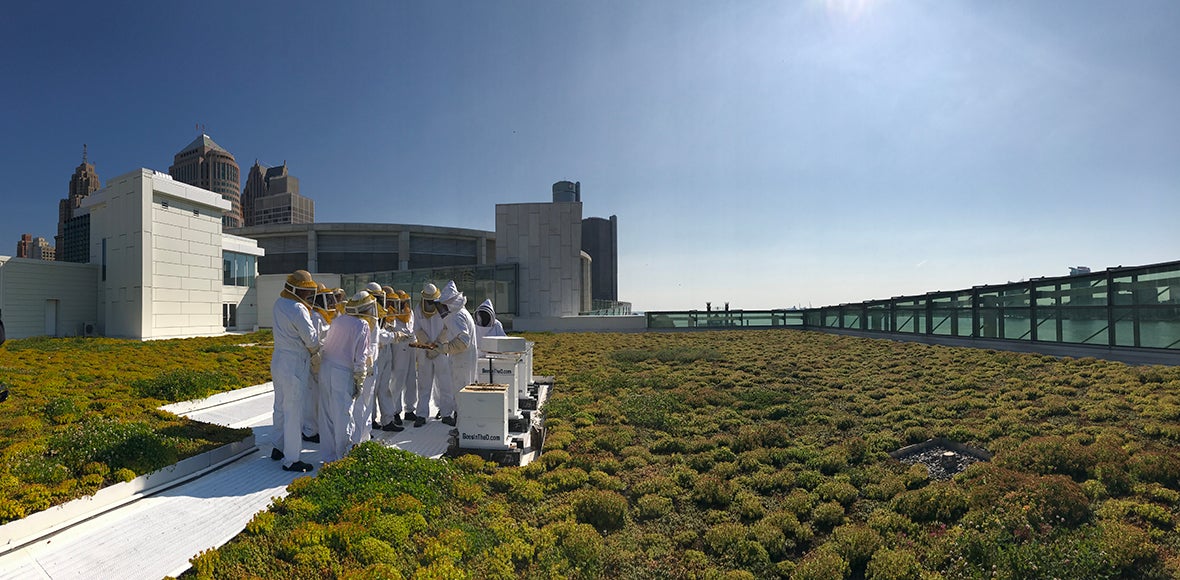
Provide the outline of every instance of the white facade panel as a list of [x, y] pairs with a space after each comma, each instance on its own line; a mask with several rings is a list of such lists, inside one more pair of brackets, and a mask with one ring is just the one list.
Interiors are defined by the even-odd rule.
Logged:
[[98, 284], [99, 267], [95, 265], [16, 258], [0, 257], [0, 315], [4, 321], [7, 337], [14, 339], [46, 335], [46, 308], [53, 308], [54, 336], [79, 336], [85, 334], [84, 326], [88, 323], [95, 327], [98, 319], [98, 305], [93, 290]]
[[159, 290], [176, 290], [183, 289], [183, 285], [186, 278], [175, 276], [165, 276], [157, 275], [153, 277], [153, 287]]
[[519, 276], [519, 316], [544, 318], [577, 315], [581, 309], [582, 296], [581, 269], [581, 218], [582, 208], [580, 202], [556, 202], [525, 204], [500, 204], [496, 206], [496, 236], [497, 262], [516, 262], [520, 265]]

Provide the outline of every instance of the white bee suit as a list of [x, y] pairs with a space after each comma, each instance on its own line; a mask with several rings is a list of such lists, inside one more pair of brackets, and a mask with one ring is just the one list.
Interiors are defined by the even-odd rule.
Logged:
[[[442, 385], [450, 380], [451, 374], [450, 358], [431, 350], [414, 348], [417, 365], [416, 388], [413, 394], [407, 392], [406, 410], [414, 412], [420, 417], [429, 417], [430, 407], [432, 387], [436, 384]], [[419, 304], [414, 309], [415, 336], [418, 343], [423, 344], [437, 343], [443, 332], [443, 317], [437, 312], [427, 317], [422, 311]]]
[[390, 378], [384, 383], [378, 382], [377, 396], [381, 424], [386, 425], [403, 411], [403, 396], [407, 401], [407, 408], [409, 408], [409, 401], [412, 397], [416, 402], [416, 393], [410, 394], [410, 390], [417, 388], [414, 379], [416, 372], [415, 350], [407, 345], [414, 339], [414, 320], [412, 316], [406, 321], [395, 319], [391, 327], [392, 342], [387, 347], [391, 353]]
[[273, 427], [272, 442], [274, 448], [283, 453], [283, 467], [288, 467], [299, 461], [302, 448], [302, 425], [304, 400], [310, 373], [310, 352], [319, 348], [319, 341], [307, 306], [295, 300], [281, 297], [276, 300], [273, 309], [274, 324], [273, 329], [274, 348], [271, 364], [271, 372], [274, 385]]
[[478, 356], [474, 321], [470, 313], [465, 309], [466, 297], [458, 291], [455, 283], [451, 280], [442, 291], [438, 302], [447, 305], [448, 312], [443, 319], [443, 330], [439, 348], [450, 360], [452, 377], [449, 382], [439, 382], [440, 399], [438, 403], [439, 412], [444, 418], [452, 415], [456, 412], [455, 403], [456, 394], [464, 387], [477, 381], [476, 377]]
[[395, 344], [395, 336], [392, 330], [383, 327], [378, 330], [378, 342], [379, 346], [376, 367], [376, 373], [374, 393], [376, 404], [372, 414], [373, 418], [383, 425], [391, 421], [395, 412], [392, 397], [388, 394], [393, 376], [393, 364]]
[[[313, 371], [310, 375], [303, 403], [302, 432], [304, 436], [310, 437], [319, 434], [318, 421], [319, 417], [320, 385], [319, 374]], [[317, 338], [322, 342], [326, 336], [330, 325], [329, 321], [317, 310], [313, 309], [311, 313], [311, 319], [316, 331]]]
[[352, 424], [351, 440], [353, 445], [358, 445], [370, 439], [372, 430], [372, 422], [376, 404], [375, 395], [377, 380], [377, 368], [376, 361], [380, 347], [381, 335], [380, 328], [375, 328], [370, 334], [370, 350], [372, 357], [360, 393], [352, 405]]
[[352, 411], [354, 400], [355, 378], [359, 373], [366, 373], [375, 352], [372, 348], [371, 329], [365, 321], [352, 316], [337, 316], [330, 327], [323, 346], [320, 373], [321, 388], [320, 395], [320, 416], [321, 454], [324, 462], [334, 461], [346, 455], [352, 444]]

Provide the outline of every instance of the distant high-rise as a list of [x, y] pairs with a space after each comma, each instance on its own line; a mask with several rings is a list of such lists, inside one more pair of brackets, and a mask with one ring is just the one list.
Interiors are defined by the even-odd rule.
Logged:
[[169, 173], [175, 180], [217, 193], [232, 204], [232, 209], [223, 216], [222, 223], [225, 228], [240, 228], [243, 224], [240, 188], [240, 169], [233, 155], [217, 144], [207, 135], [203, 133], [174, 156], [174, 163], [169, 169]]
[[22, 234], [21, 238], [18, 242], [15, 257], [20, 258], [27, 258], [31, 255], [32, 239], [31, 234]]
[[299, 194], [299, 182], [296, 177], [289, 175], [285, 161], [280, 167], [264, 167], [256, 160], [249, 172], [241, 198], [244, 226], [275, 224], [299, 224], [314, 223], [314, 201]]
[[75, 215], [83, 200], [91, 193], [101, 188], [101, 184], [93, 164], [88, 163], [86, 145], [84, 145], [82, 162], [76, 169], [70, 180], [68, 197], [59, 201], [59, 218], [55, 242], [57, 260], [84, 263], [89, 261], [89, 238], [87, 226], [88, 217]]
[[41, 237], [34, 238], [31, 234], [23, 234], [17, 246], [17, 252], [16, 257], [51, 261], [55, 261], [56, 248], [50, 244], [45, 238]]
[[618, 271], [617, 216], [613, 215], [608, 219], [595, 217], [582, 219], [582, 250], [591, 256], [591, 296], [593, 300], [618, 301]]

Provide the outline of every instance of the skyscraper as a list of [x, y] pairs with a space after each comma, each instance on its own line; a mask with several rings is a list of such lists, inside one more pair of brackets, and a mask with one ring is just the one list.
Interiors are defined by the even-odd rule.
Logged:
[[21, 258], [37, 259], [49, 261], [55, 261], [55, 247], [51, 246], [45, 238], [41, 237], [34, 238], [31, 234], [23, 234], [17, 246], [17, 250], [16, 257]]
[[280, 167], [264, 167], [256, 160], [249, 173], [241, 198], [244, 226], [293, 223], [295, 224], [314, 223], [314, 201], [299, 194], [299, 181], [296, 177], [289, 175], [285, 161]]
[[217, 193], [232, 204], [232, 209], [224, 215], [222, 220], [224, 228], [235, 228], [243, 226], [243, 221], [240, 194], [240, 169], [233, 155], [217, 144], [207, 135], [203, 133], [174, 156], [174, 163], [169, 169], [169, 173], [175, 180]]
[[91, 193], [101, 188], [101, 183], [93, 164], [88, 163], [86, 146], [84, 143], [82, 163], [76, 168], [70, 180], [68, 197], [59, 201], [59, 219], [55, 243], [58, 260], [64, 261], [84, 263], [89, 261], [88, 216], [75, 216], [75, 212], [81, 205], [82, 200]]
[[608, 218], [590, 217], [582, 220], [582, 250], [591, 256], [591, 296], [593, 300], [618, 301], [618, 246], [617, 242], [618, 228], [617, 216], [612, 215]]

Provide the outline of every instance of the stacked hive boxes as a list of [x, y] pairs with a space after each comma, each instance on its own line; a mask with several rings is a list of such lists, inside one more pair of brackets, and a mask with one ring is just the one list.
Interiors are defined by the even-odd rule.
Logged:
[[499, 449], [508, 447], [508, 413], [511, 387], [501, 384], [468, 385], [459, 392], [457, 398], [458, 416], [457, 427], [459, 432], [458, 439], [459, 447], [475, 449]]

